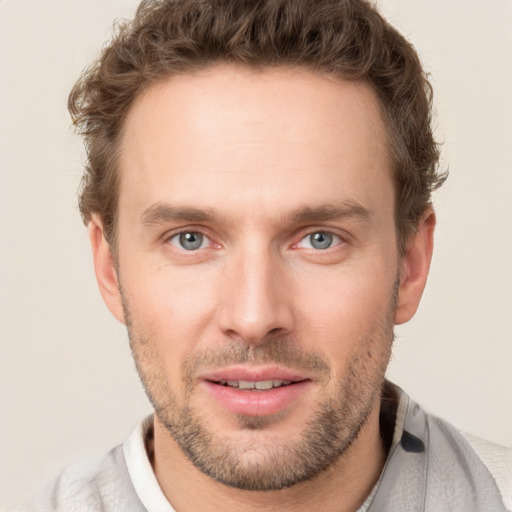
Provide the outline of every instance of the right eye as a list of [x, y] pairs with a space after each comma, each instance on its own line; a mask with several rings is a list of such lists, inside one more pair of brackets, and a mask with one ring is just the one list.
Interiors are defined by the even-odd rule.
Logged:
[[194, 251], [210, 246], [210, 240], [206, 236], [199, 232], [195, 231], [187, 231], [176, 234], [169, 238], [169, 243], [175, 247], [189, 251]]
[[309, 249], [313, 249], [317, 250], [322, 251], [332, 248], [343, 242], [340, 236], [330, 232], [326, 231], [317, 231], [311, 233], [305, 237], [299, 242], [298, 247]]

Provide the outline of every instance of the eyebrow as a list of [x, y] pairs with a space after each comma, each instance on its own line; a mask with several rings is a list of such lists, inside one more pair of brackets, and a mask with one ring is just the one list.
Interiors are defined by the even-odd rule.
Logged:
[[337, 220], [345, 218], [354, 218], [364, 220], [369, 218], [371, 214], [369, 209], [357, 201], [350, 200], [347, 201], [331, 203], [314, 207], [306, 206], [298, 209], [292, 216], [292, 220], [297, 223], [314, 222], [322, 222], [332, 220]]
[[215, 220], [216, 216], [212, 209], [203, 209], [192, 207], [188, 207], [175, 206], [164, 203], [157, 203], [147, 208], [141, 215], [141, 221], [143, 225], [149, 226], [160, 223], [176, 221], [199, 222], [210, 222]]
[[[330, 203], [317, 206], [303, 206], [294, 211], [290, 216], [286, 215], [293, 223], [321, 222], [346, 218], [366, 219], [370, 217], [370, 210], [357, 201], [350, 200], [341, 202]], [[199, 208], [187, 206], [180, 206], [159, 202], [147, 208], [141, 215], [141, 221], [143, 225], [148, 226], [167, 222], [180, 221], [203, 223], [204, 222], [214, 222], [219, 218], [213, 209], [207, 208]]]

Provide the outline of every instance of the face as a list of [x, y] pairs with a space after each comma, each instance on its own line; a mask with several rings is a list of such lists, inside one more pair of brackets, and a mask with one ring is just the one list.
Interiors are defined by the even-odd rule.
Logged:
[[369, 86], [361, 83], [345, 82], [304, 71], [286, 69], [258, 71], [222, 66], [174, 78], [153, 87], [137, 99], [127, 119], [122, 144], [117, 267], [123, 305], [111, 298], [111, 310], [127, 324], [136, 365], [169, 446], [185, 454], [201, 471], [228, 485], [246, 489], [280, 489], [311, 477], [341, 457], [364, 427], [378, 400], [391, 348], [399, 281], [399, 268], [394, 220], [394, 189], [377, 98]]

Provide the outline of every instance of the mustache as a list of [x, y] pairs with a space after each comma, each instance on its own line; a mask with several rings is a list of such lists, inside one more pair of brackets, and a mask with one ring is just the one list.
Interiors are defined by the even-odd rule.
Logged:
[[290, 336], [269, 336], [257, 345], [249, 345], [242, 341], [223, 341], [207, 350], [196, 352], [184, 360], [183, 367], [184, 373], [190, 381], [201, 370], [236, 365], [273, 365], [302, 370], [313, 373], [320, 378], [329, 379], [331, 372], [331, 368], [326, 358], [317, 351], [301, 347], [299, 343]]

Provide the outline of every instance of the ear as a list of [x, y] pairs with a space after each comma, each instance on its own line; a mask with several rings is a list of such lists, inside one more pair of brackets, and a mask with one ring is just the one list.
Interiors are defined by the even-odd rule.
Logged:
[[100, 292], [105, 303], [110, 311], [121, 323], [125, 323], [121, 296], [114, 259], [111, 249], [104, 236], [103, 225], [101, 220], [98, 215], [93, 215], [88, 226], [90, 243], [92, 248], [95, 272], [96, 277]]
[[430, 208], [422, 217], [418, 225], [417, 231], [413, 234], [407, 244], [406, 253], [402, 260], [401, 265], [400, 285], [397, 309], [395, 315], [395, 325], [402, 324], [410, 320], [415, 314], [420, 302], [426, 282], [430, 266], [433, 250], [433, 238], [436, 221], [435, 214]]

